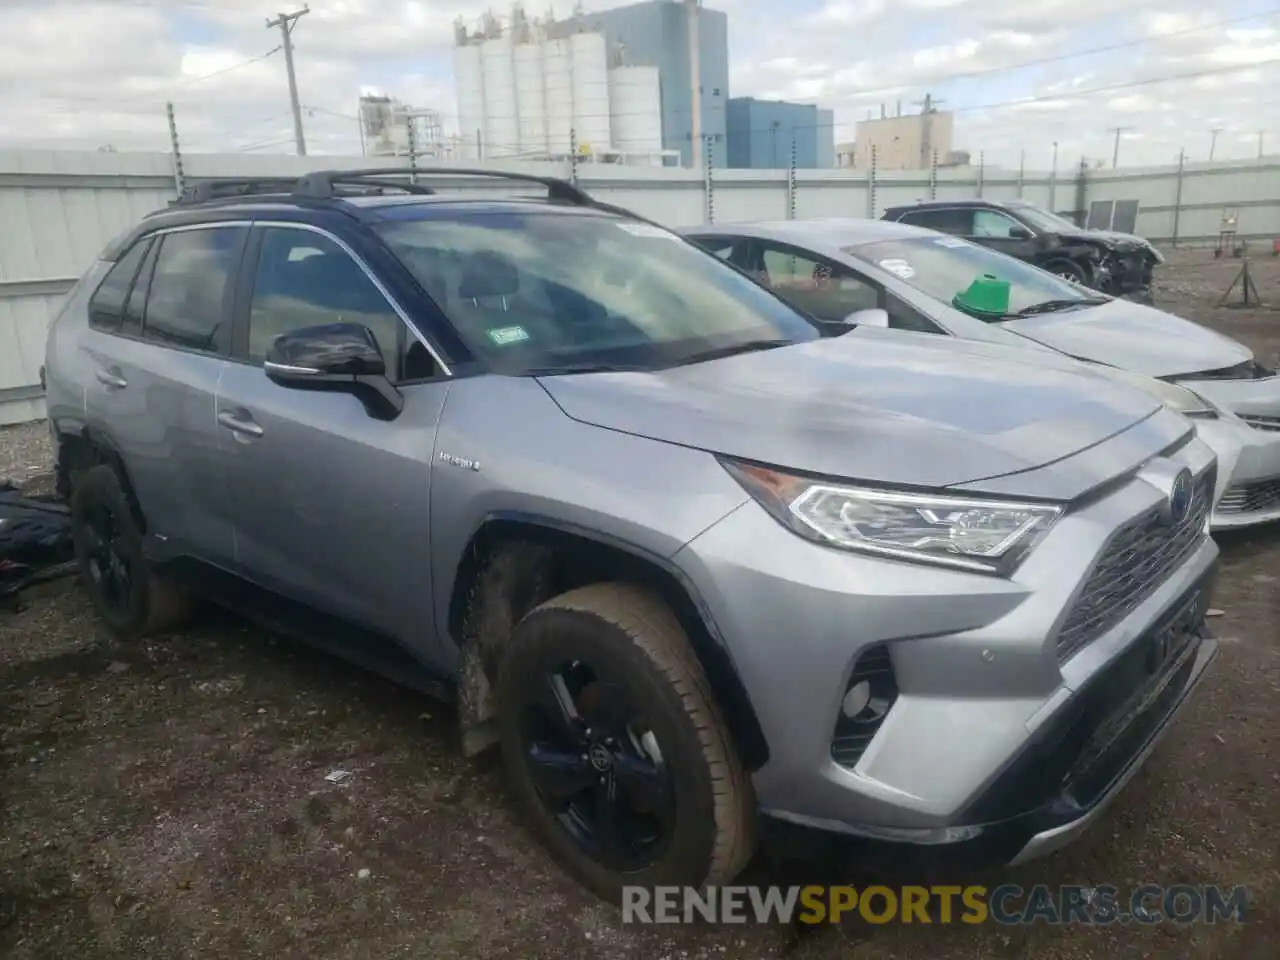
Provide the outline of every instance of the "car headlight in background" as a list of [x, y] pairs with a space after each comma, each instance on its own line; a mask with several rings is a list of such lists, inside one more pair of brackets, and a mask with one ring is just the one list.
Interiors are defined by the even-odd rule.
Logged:
[[1171, 410], [1193, 419], [1218, 419], [1219, 411], [1212, 403], [1193, 391], [1180, 385], [1104, 365], [1094, 365], [1094, 371], [1110, 379], [1125, 383], [1148, 394]]
[[816, 542], [853, 551], [992, 574], [1008, 575], [1062, 515], [1061, 505], [993, 500], [943, 494], [929, 494], [869, 488], [797, 476], [762, 466], [721, 458], [722, 464], [774, 518], [798, 534]]

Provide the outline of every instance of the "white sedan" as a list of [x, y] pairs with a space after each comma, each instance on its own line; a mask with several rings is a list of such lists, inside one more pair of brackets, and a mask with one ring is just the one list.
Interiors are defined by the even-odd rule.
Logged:
[[683, 230], [685, 236], [749, 273], [819, 321], [890, 327], [1044, 349], [1109, 368], [1108, 375], [1128, 379], [1194, 420], [1200, 436], [1214, 448], [1220, 458], [1212, 529], [1240, 527], [1280, 519], [1280, 376], [1257, 362], [1249, 348], [1195, 323], [1160, 310], [1082, 288], [1004, 254], [949, 235], [884, 220], [818, 219], [756, 223], [715, 224]]

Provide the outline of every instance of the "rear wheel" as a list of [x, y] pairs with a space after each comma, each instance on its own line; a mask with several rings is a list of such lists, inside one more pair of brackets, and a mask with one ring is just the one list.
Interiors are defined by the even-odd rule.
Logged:
[[143, 553], [141, 530], [116, 471], [110, 465], [96, 465], [76, 477], [70, 507], [75, 554], [83, 582], [97, 611], [113, 635], [121, 640], [177, 627], [189, 615], [190, 599], [186, 590], [177, 584], [157, 577]]
[[673, 612], [658, 596], [635, 586], [600, 583], [563, 594], [535, 608], [514, 630], [499, 675], [503, 750], [514, 791], [529, 814], [533, 828], [556, 860], [579, 880], [608, 901], [619, 902], [623, 885], [721, 885], [744, 868], [754, 849], [755, 803], [750, 783], [712, 698], [706, 679]]

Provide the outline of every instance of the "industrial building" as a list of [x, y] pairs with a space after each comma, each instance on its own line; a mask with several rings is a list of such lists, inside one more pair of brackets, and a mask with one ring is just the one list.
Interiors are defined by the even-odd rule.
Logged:
[[795, 167], [802, 169], [833, 167], [835, 159], [833, 111], [819, 108], [814, 105], [741, 97], [730, 99], [727, 104], [727, 167], [734, 168], [781, 169], [791, 165], [793, 143], [795, 152]]
[[410, 106], [385, 95], [366, 94], [360, 97], [359, 110], [362, 152], [366, 156], [383, 156], [394, 157], [414, 155], [427, 159], [446, 159], [454, 154], [456, 146], [448, 142], [444, 136], [441, 116], [437, 110]]
[[[568, 20], [528, 17], [519, 4], [502, 20], [488, 13], [476, 27], [455, 20], [454, 70], [458, 101], [460, 155], [465, 158], [562, 158], [572, 153], [597, 162], [664, 164], [764, 167], [788, 165], [793, 135], [796, 139], [797, 165], [805, 168], [834, 166], [833, 115], [812, 105], [742, 99], [733, 107], [736, 123], [730, 131], [728, 23], [725, 13], [703, 7], [698, 0], [649, 0], [591, 14], [579, 10]], [[775, 142], [783, 160], [774, 163]]]
[[882, 105], [880, 118], [860, 121], [856, 124], [854, 155], [854, 165], [865, 168], [871, 165], [871, 149], [875, 147], [877, 168], [883, 170], [916, 170], [929, 168], [935, 154], [942, 162], [953, 153], [954, 116], [951, 112], [938, 111], [927, 96], [921, 114], [903, 115], [899, 103], [896, 116], [887, 116]]
[[[678, 151], [682, 165], [702, 166], [704, 149], [709, 137], [713, 164], [724, 166], [726, 154], [726, 106], [729, 94], [728, 19], [723, 12], [705, 8], [695, 0], [649, 0], [602, 11], [583, 14], [548, 27], [551, 34], [558, 37], [582, 29], [600, 33], [621, 64], [657, 68], [661, 93], [661, 129], [664, 149]], [[695, 71], [700, 79], [696, 102], [691, 79]]]
[[[518, 5], [506, 25], [488, 14], [473, 33], [459, 20], [455, 25], [454, 66], [458, 100], [460, 150], [463, 157], [474, 159], [564, 157], [574, 154], [600, 162], [661, 163], [680, 154], [666, 149], [661, 71], [657, 66], [629, 62], [617, 41], [579, 16], [559, 24], [546, 19], [529, 19]], [[682, 10], [677, 4], [666, 2], [657, 5]]]

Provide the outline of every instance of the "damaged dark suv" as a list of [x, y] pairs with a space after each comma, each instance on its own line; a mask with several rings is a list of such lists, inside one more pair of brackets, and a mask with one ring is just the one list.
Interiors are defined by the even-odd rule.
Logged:
[[1081, 228], [1068, 219], [1023, 201], [970, 200], [923, 201], [887, 209], [882, 218], [961, 236], [1047, 270], [1063, 278], [1114, 295], [1150, 302], [1153, 269], [1164, 259], [1149, 241], [1131, 234]]

